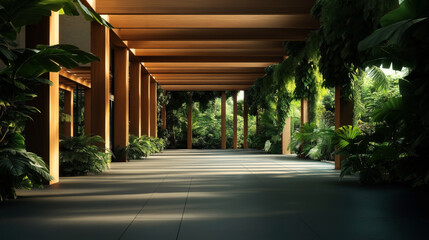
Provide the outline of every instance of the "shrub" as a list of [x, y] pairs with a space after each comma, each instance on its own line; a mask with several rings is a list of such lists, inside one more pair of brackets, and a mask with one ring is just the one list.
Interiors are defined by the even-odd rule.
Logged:
[[321, 160], [332, 160], [333, 156], [334, 148], [333, 138], [334, 134], [334, 127], [322, 126], [318, 128], [316, 126], [313, 122], [309, 124], [304, 124], [299, 130], [293, 134], [291, 143], [290, 148], [299, 155], [304, 157], [308, 157], [312, 159]]
[[129, 139], [129, 144], [125, 149], [125, 151], [130, 159], [139, 159], [143, 157], [147, 157], [149, 155], [153, 153], [157, 153], [163, 151], [165, 147], [165, 140], [161, 138], [157, 138], [149, 137], [144, 135], [140, 137], [135, 136], [130, 134]]
[[7, 137], [3, 138], [3, 141], [0, 141], [0, 202], [6, 199], [15, 199], [16, 197], [15, 189], [30, 189], [34, 187], [43, 187], [43, 180], [52, 180], [46, 165], [40, 157], [33, 153], [26, 151], [24, 137], [18, 133], [9, 133]]
[[104, 141], [100, 136], [79, 136], [77, 137], [68, 137], [60, 140], [60, 174], [72, 176], [81, 175], [85, 175], [88, 173], [100, 173], [107, 169], [112, 153], [103, 147]]

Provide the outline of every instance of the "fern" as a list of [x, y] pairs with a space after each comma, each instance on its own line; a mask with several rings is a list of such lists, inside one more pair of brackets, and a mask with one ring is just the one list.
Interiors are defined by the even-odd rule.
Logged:
[[89, 173], [100, 173], [107, 169], [112, 153], [108, 150], [101, 146], [105, 143], [100, 136], [79, 136], [77, 137], [73, 137], [65, 138], [60, 140], [60, 173], [63, 175], [85, 175]]

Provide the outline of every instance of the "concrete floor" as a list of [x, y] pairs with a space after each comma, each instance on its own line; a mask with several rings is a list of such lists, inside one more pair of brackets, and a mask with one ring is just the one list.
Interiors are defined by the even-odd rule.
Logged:
[[61, 183], [44, 189], [18, 192], [20, 199], [0, 204], [0, 239], [130, 239], [159, 240], [178, 239], [182, 240], [235, 239], [386, 239], [428, 239], [429, 218], [426, 206], [429, 199], [415, 190], [398, 187], [364, 187], [359, 185], [356, 178], [350, 177], [340, 182], [332, 164], [298, 159], [292, 156], [268, 155], [258, 151], [230, 150], [167, 150], [163, 153], [141, 160], [124, 163], [112, 163], [112, 169], [101, 175], [62, 178]]

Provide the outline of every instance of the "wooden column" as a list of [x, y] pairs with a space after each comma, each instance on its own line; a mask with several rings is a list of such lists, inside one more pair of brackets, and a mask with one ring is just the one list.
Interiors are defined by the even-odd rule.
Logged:
[[305, 124], [309, 122], [309, 114], [308, 103], [308, 99], [301, 99], [301, 127], [304, 123]]
[[291, 152], [289, 147], [291, 139], [291, 118], [289, 117], [287, 117], [286, 120], [282, 135], [282, 154], [290, 154]]
[[[302, 129], [303, 125], [308, 123], [309, 121], [308, 103], [308, 100], [306, 99], [301, 99], [301, 114], [300, 125]], [[302, 140], [301, 148], [300, 146], [301, 152], [305, 151], [304, 150], [305, 145], [303, 141]], [[300, 156], [301, 158], [305, 158], [306, 157], [305, 154], [301, 154]]]
[[243, 130], [243, 147], [244, 149], [248, 149], [248, 143], [247, 139], [248, 135], [248, 106], [246, 96], [246, 91], [244, 91], [244, 96], [243, 113], [243, 125], [244, 123]]
[[150, 136], [157, 138], [157, 83], [154, 81], [152, 81], [150, 85]]
[[73, 90], [71, 91], [64, 91], [64, 113], [70, 115], [70, 122], [65, 122], [64, 125], [64, 136], [68, 137], [72, 137], [73, 135], [73, 94]]
[[91, 89], [85, 89], [84, 94], [84, 127], [85, 135], [90, 135], [92, 131], [91, 130], [91, 107], [92, 103], [91, 98]]
[[221, 94], [221, 149], [226, 149], [226, 95], [224, 91]]
[[150, 135], [150, 75], [146, 72], [142, 71], [141, 86], [141, 92], [142, 110], [141, 114], [142, 126], [141, 125], [142, 130], [141, 135], [151, 136]]
[[[129, 53], [127, 48], [115, 48], [114, 53], [114, 79], [115, 83], [114, 92], [115, 99], [114, 104], [114, 148], [121, 147], [119, 148], [124, 148], [128, 145], [129, 139]], [[123, 156], [116, 156], [115, 161], [127, 161], [127, 157], [125, 153]]]
[[[47, 163], [51, 175], [54, 179], [49, 183], [52, 184], [59, 182], [59, 73], [49, 73], [44, 76], [54, 83], [52, 86], [46, 85], [37, 86], [35, 90], [38, 96], [31, 104], [40, 110], [41, 112], [32, 115], [33, 121], [28, 121], [26, 128], [26, 140], [27, 150], [35, 153], [41, 157]], [[39, 44], [54, 45], [59, 43], [59, 17], [58, 12], [53, 12], [50, 17], [43, 17], [41, 21], [35, 25], [26, 26], [26, 47], [33, 48]]]
[[91, 52], [101, 59], [98, 61], [91, 62], [91, 133], [100, 136], [104, 139], [106, 148], [110, 148], [110, 73], [110, 29], [97, 23], [95, 20], [91, 24]]
[[233, 149], [237, 149], [237, 92], [236, 90], [233, 94]]
[[141, 116], [142, 110], [141, 105], [142, 107], [141, 94], [141, 64], [138, 62], [130, 62], [130, 79], [129, 83], [130, 87], [130, 129], [130, 134], [140, 137], [141, 135], [141, 122], [142, 124]]
[[192, 149], [192, 109], [193, 107], [192, 94], [189, 94], [188, 108], [187, 119], [187, 149]]
[[[354, 108], [354, 104], [353, 101], [343, 99], [342, 96], [341, 89], [338, 85], [335, 89], [335, 128], [336, 130], [343, 126], [349, 125], [353, 125]], [[341, 161], [344, 158], [338, 155], [335, 155], [335, 169], [339, 170], [340, 168], [341, 170]]]
[[[162, 129], [165, 130], [167, 128], [166, 115], [166, 106], [164, 103], [161, 110], [162, 125]], [[165, 97], [166, 94], [166, 91], [164, 89], [163, 93]]]

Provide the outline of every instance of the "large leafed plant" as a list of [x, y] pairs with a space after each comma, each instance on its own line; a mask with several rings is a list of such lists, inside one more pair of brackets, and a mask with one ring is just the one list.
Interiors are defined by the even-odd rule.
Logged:
[[27, 25], [38, 23], [43, 17], [50, 16], [52, 11], [60, 11], [68, 15], [79, 15], [79, 11], [88, 19], [97, 21], [101, 24], [109, 26], [101, 17], [78, 0], [44, 0], [40, 1], [28, 0], [5, 0], [0, 2], [0, 58], [1, 62], [0, 66], [0, 201], [16, 197], [15, 188], [24, 188], [41, 187], [44, 180], [50, 180], [51, 176], [44, 161], [34, 153], [27, 152], [23, 135], [25, 123], [30, 120], [33, 114], [37, 114], [40, 111], [29, 104], [36, 96], [34, 89], [36, 85], [52, 83], [48, 80], [43, 78], [43, 74], [49, 72], [58, 72], [62, 67], [71, 68], [97, 60], [95, 56], [80, 50], [76, 46], [66, 45], [58, 45], [52, 46], [38, 45], [35, 49], [23, 48], [17, 48], [16, 39], [22, 28]]

